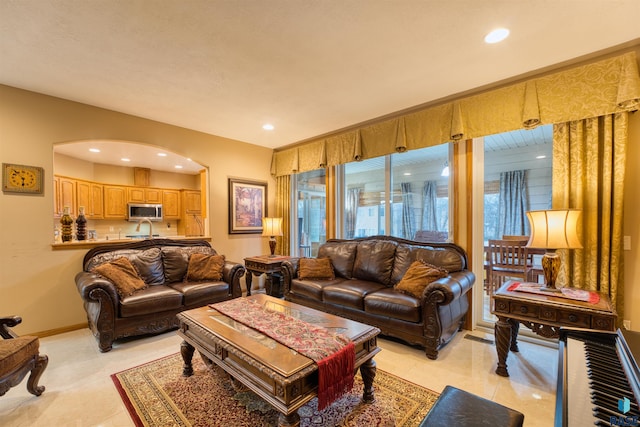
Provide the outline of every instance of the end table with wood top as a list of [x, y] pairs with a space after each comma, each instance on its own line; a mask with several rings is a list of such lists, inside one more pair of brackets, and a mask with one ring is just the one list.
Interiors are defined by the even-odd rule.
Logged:
[[251, 296], [252, 286], [252, 275], [259, 276], [266, 273], [265, 290], [268, 295], [280, 298], [283, 296], [282, 288], [281, 273], [281, 268], [282, 262], [290, 259], [292, 257], [279, 255], [272, 256], [268, 255], [262, 255], [258, 256], [250, 257], [244, 259], [245, 265], [247, 272], [246, 276], [247, 296]]
[[610, 331], [616, 331], [617, 314], [607, 295], [599, 293], [597, 302], [582, 301], [561, 297], [509, 290], [517, 281], [507, 281], [492, 297], [492, 312], [498, 319], [494, 326], [496, 348], [498, 359], [496, 374], [509, 377], [506, 361], [509, 351], [518, 352], [517, 338], [520, 324], [524, 325], [538, 335], [547, 338], [559, 338], [559, 327], [568, 327]]

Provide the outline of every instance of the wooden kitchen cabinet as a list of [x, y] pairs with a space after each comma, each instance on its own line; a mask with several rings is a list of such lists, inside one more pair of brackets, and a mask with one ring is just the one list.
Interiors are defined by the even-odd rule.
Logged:
[[104, 185], [104, 219], [126, 219], [127, 215], [127, 187], [123, 186]]
[[201, 192], [198, 190], [182, 190], [182, 194], [183, 208], [185, 213], [191, 213], [200, 214], [202, 209], [201, 202]]
[[74, 179], [62, 176], [54, 176], [54, 217], [61, 217], [65, 206], [68, 206], [72, 215], [76, 216], [77, 209], [76, 200], [76, 180]]
[[127, 198], [128, 203], [163, 203], [162, 198], [162, 190], [157, 188], [132, 187], [128, 187]]
[[76, 180], [76, 189], [77, 199], [76, 207], [77, 205], [76, 217], [79, 212], [79, 206], [85, 206], [85, 216], [89, 219], [103, 219], [104, 217], [103, 185], [93, 182], [88, 181]]
[[204, 235], [204, 226], [201, 211], [201, 192], [198, 190], [181, 190], [181, 200], [182, 204], [181, 211], [181, 217], [178, 226], [178, 233], [187, 236], [200, 236]]
[[163, 215], [164, 219], [180, 219], [181, 215], [180, 209], [181, 203], [180, 190], [172, 190], [164, 189], [162, 193]]

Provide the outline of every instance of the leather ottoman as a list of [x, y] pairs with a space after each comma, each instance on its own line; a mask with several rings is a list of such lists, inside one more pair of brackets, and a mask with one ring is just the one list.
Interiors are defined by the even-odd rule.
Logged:
[[436, 427], [440, 426], [493, 427], [522, 427], [525, 416], [521, 413], [489, 400], [456, 388], [451, 386], [446, 386], [444, 390], [420, 425], [421, 427], [426, 426]]

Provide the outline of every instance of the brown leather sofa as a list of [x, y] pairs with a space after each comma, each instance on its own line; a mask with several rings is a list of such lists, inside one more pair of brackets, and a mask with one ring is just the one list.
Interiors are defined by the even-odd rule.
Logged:
[[[461, 326], [469, 306], [467, 294], [475, 281], [475, 275], [467, 269], [467, 257], [463, 249], [452, 243], [423, 243], [386, 236], [375, 236], [351, 240], [329, 240], [319, 248], [318, 258], [330, 257], [336, 278], [332, 280], [302, 280], [298, 278], [299, 259], [295, 258], [283, 262], [284, 296], [287, 300], [378, 327], [384, 335], [398, 338], [410, 344], [420, 345], [425, 348], [427, 357], [436, 359], [440, 348], [452, 338]], [[419, 298], [393, 289], [416, 259], [448, 270], [448, 275], [429, 284]]]
[[[97, 246], [88, 251], [83, 260], [83, 271], [77, 274], [75, 278], [77, 288], [84, 302], [84, 307], [87, 313], [89, 327], [98, 341], [100, 352], [110, 351], [114, 340], [125, 337], [162, 332], [177, 327], [179, 323], [176, 318], [176, 314], [185, 310], [242, 296], [240, 279], [245, 273], [244, 265], [226, 260], [222, 272], [222, 279], [218, 281], [186, 282], [185, 276], [191, 254], [198, 253], [216, 256], [216, 251], [204, 240], [149, 239], [140, 241]], [[93, 268], [122, 257], [128, 258], [140, 277], [148, 286], [130, 295], [121, 298], [114, 284], [103, 276], [90, 272]]]

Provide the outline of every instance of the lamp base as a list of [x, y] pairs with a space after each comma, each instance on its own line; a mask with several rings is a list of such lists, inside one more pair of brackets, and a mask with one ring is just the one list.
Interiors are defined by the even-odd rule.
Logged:
[[269, 241], [270, 253], [270, 257], [275, 257], [276, 241], [274, 236], [271, 236], [270, 240]]
[[556, 253], [554, 249], [548, 249], [542, 258], [541, 262], [543, 270], [545, 281], [545, 287], [541, 289], [551, 292], [561, 292], [561, 290], [557, 289], [555, 285], [558, 273], [560, 268], [561, 262], [560, 256]]

